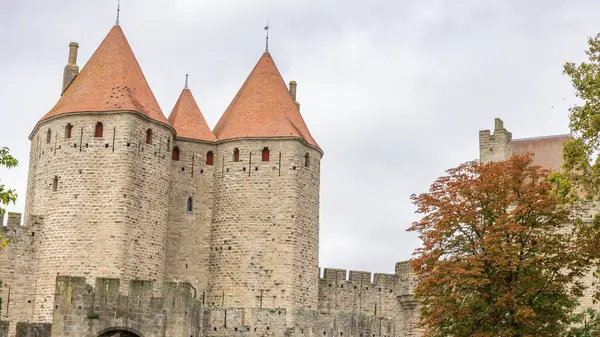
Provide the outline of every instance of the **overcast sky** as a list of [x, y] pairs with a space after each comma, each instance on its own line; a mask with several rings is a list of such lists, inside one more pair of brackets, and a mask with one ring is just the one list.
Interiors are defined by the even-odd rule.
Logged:
[[[409, 195], [426, 191], [431, 183], [447, 169], [478, 157], [478, 130], [493, 128], [493, 117], [501, 117], [515, 138], [568, 133], [568, 106], [575, 102], [569, 80], [561, 71], [565, 61], [584, 61], [587, 37], [600, 33], [600, 1], [448, 0], [431, 1], [378, 0], [218, 0], [122, 0], [121, 25], [164, 113], [168, 116], [184, 84], [185, 74], [190, 73], [190, 87], [210, 126], [214, 126], [264, 50], [264, 24], [270, 20], [270, 51], [286, 81], [297, 80], [300, 109], [315, 139], [324, 150], [321, 178], [320, 266], [393, 273], [395, 262], [407, 259], [420, 242], [414, 234], [405, 231], [416, 218]], [[29, 146], [28, 136], [35, 124], [58, 100], [70, 41], [80, 42], [78, 66], [82, 67], [115, 23], [116, 0], [0, 0], [0, 146], [8, 146], [21, 163], [17, 169], [0, 171], [2, 182], [19, 191], [19, 202], [8, 210], [21, 212], [24, 208]]]

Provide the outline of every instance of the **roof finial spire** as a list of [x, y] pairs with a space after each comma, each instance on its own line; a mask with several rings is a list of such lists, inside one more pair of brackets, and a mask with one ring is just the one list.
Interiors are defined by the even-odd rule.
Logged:
[[265, 27], [264, 28], [265, 32], [266, 30], [266, 45], [265, 52], [269, 52], [268, 48], [269, 40], [269, 23], [267, 20], [267, 23]]
[[189, 74], [186, 74], [185, 86], [184, 89], [188, 89], [188, 80]]
[[116, 25], [117, 25], [121, 24], [119, 23], [120, 13], [120, 5], [121, 1], [119, 0], [117, 0], [118, 5], [117, 12]]

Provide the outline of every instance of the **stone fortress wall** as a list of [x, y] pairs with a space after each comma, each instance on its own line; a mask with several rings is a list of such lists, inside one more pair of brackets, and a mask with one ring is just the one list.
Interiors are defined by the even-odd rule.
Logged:
[[[61, 100], [32, 130], [24, 225], [19, 214], [10, 213], [8, 226], [0, 229], [14, 242], [0, 254], [1, 296], [7, 300], [0, 317], [9, 321], [8, 335], [14, 337], [52, 328], [52, 336], [100, 336], [118, 329], [140, 336], [322, 336], [412, 336], [416, 305], [411, 296], [410, 268], [407, 263], [398, 263], [395, 274], [374, 274], [361, 272], [326, 269], [321, 280], [318, 266], [321, 150], [310, 134], [298, 109], [295, 81], [287, 87], [269, 53], [265, 52], [240, 90], [220, 127], [210, 131], [189, 91], [183, 93], [168, 121], [163, 116], [136, 60], [120, 27], [114, 26], [80, 74], [76, 64], [77, 44], [70, 44], [69, 62], [64, 72]], [[205, 128], [202, 138], [196, 134]]]
[[155, 297], [154, 283], [150, 281], [134, 280], [122, 285], [120, 279], [97, 278], [94, 286], [87, 284], [85, 278], [81, 277], [59, 276], [56, 282], [56, 298], [54, 305], [52, 332], [52, 337], [94, 337], [110, 331], [129, 331], [141, 336], [162, 336], [177, 337], [200, 336], [201, 305], [193, 296], [194, 291], [189, 283], [164, 282], [161, 294]]
[[[419, 331], [412, 328], [417, 318], [416, 304], [411, 295], [415, 282], [408, 262], [397, 263], [395, 274], [372, 274], [368, 272], [336, 269], [325, 269], [318, 283], [318, 307], [313, 309], [302, 308], [291, 309], [275, 306], [213, 307], [204, 299], [204, 295], [188, 282], [166, 281], [158, 294], [153, 281], [57, 276], [52, 323], [54, 336], [96, 336], [99, 332], [117, 327], [138, 333], [152, 331], [148, 336], [359, 336], [418, 336]], [[8, 226], [2, 229], [12, 241], [5, 254], [0, 254], [0, 264], [10, 266], [0, 270], [0, 277], [6, 282], [2, 288], [2, 297], [5, 301], [2, 312], [2, 319], [13, 322], [29, 322], [35, 300], [36, 238], [40, 238], [41, 219], [31, 219], [25, 227], [20, 225], [20, 213], [10, 213]], [[15, 336], [15, 331], [39, 331], [38, 324], [22, 323], [21, 325], [11, 324], [8, 336]], [[165, 315], [167, 301], [178, 308], [178, 312]], [[165, 288], [180, 292], [179, 297], [165, 294]], [[88, 314], [99, 314], [98, 319], [89, 319]], [[51, 336], [41, 333], [30, 336]], [[185, 313], [194, 311], [194, 316]], [[173, 333], [164, 335], [164, 330]], [[95, 288], [88, 284], [95, 282]], [[47, 328], [40, 331], [51, 331]]]
[[[37, 257], [42, 229], [42, 219], [33, 217], [28, 222], [27, 226], [21, 226], [21, 213], [8, 213], [6, 226], [0, 226], [0, 232], [3, 238], [8, 238], [10, 243], [0, 256], [0, 280], [2, 280], [2, 287], [0, 287], [0, 298], [2, 298], [2, 309], [0, 313], [0, 319], [16, 323], [30, 321], [34, 310], [36, 274], [38, 263]], [[14, 333], [17, 324], [10, 324], [10, 331]], [[1, 220], [0, 225], [4, 225]]]

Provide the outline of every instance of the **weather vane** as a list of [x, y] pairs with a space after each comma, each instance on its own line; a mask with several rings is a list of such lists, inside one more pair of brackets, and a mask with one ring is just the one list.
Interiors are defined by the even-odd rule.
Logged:
[[118, 6], [117, 10], [117, 14], [116, 25], [119, 25], [120, 9], [120, 5], [121, 1], [119, 0], [117, 0]]
[[268, 52], [269, 33], [269, 23], [267, 20], [267, 23], [265, 27], [264, 26], [264, 30], [266, 31], [266, 45], [265, 52]]

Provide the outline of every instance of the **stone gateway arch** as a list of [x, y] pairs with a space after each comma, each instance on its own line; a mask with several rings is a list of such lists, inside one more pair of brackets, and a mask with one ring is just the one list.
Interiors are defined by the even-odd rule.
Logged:
[[102, 334], [97, 337], [140, 337], [140, 336], [134, 333], [128, 331], [122, 330], [112, 330], [114, 331], [109, 331]]

